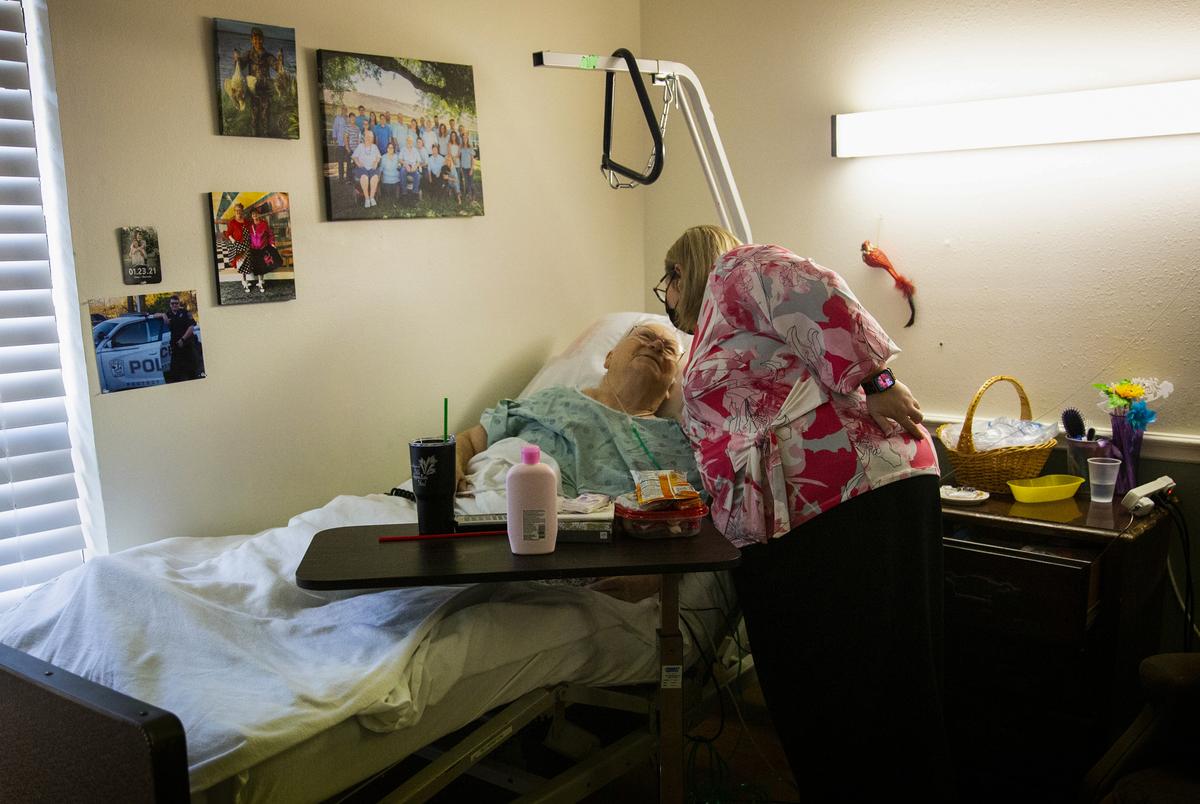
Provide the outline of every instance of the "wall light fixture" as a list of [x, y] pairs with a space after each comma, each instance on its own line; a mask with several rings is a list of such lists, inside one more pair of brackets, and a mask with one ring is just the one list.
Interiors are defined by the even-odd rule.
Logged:
[[832, 148], [834, 157], [855, 157], [1132, 138], [1200, 133], [1200, 79], [1174, 82], [880, 111], [832, 115]]

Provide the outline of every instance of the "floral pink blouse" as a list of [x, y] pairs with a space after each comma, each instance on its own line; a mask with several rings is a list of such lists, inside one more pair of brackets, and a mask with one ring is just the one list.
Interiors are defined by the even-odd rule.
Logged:
[[738, 547], [780, 536], [839, 503], [887, 483], [921, 474], [938, 474], [938, 463], [930, 437], [918, 442], [898, 426], [884, 434], [870, 417], [860, 383], [883, 367], [900, 350], [858, 301], [840, 276], [778, 246], [747, 245], [721, 256], [708, 282], [684, 379], [684, 428], [697, 455], [704, 486], [712, 496], [712, 515], [717, 528]]

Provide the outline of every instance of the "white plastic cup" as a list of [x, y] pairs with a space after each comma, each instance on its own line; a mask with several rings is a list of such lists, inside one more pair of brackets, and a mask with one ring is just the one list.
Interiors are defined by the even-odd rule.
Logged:
[[1118, 472], [1121, 463], [1120, 459], [1099, 457], [1087, 458], [1088, 467], [1090, 494], [1091, 502], [1102, 503], [1111, 503], [1113, 499]]

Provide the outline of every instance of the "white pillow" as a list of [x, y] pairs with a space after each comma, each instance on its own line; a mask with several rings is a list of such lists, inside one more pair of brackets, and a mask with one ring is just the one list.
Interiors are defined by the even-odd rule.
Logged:
[[[604, 361], [608, 353], [633, 326], [650, 322], [670, 327], [670, 321], [665, 315], [633, 312], [607, 314], [593, 323], [559, 354], [551, 357], [520, 393], [521, 398], [543, 389], [554, 386], [564, 386], [582, 389], [598, 385], [605, 372]], [[671, 396], [658, 411], [659, 415], [677, 417], [679, 402], [678, 381], [673, 387]], [[676, 330], [680, 341], [681, 353], [686, 356], [691, 346], [691, 335]]]

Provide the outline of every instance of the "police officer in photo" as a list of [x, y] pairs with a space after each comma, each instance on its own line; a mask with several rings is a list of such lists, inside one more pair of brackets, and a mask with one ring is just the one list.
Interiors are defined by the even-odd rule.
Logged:
[[203, 376], [203, 363], [200, 346], [196, 333], [197, 322], [181, 301], [178, 295], [172, 295], [169, 301], [169, 311], [165, 314], [159, 314], [169, 326], [171, 338], [171, 369], [163, 375], [167, 383], [196, 379]]

